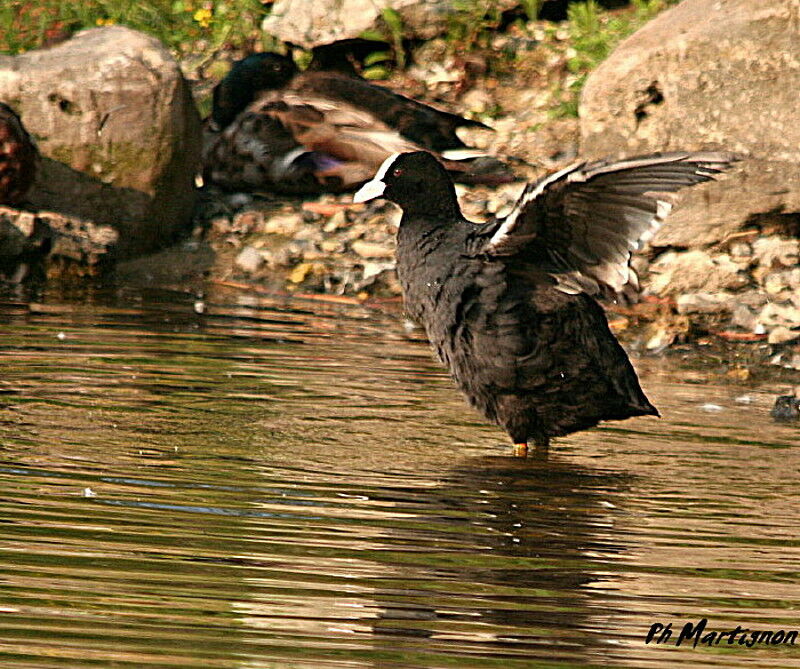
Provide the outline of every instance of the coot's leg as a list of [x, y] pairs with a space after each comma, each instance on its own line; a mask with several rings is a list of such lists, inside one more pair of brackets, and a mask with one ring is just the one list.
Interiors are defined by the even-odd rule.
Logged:
[[547, 436], [540, 436], [535, 439], [535, 456], [539, 458], [547, 458], [549, 452], [550, 438]]
[[[541, 458], [546, 458], [549, 451], [549, 438], [547, 437], [535, 438], [535, 448], [532, 454], [534, 457]], [[513, 457], [528, 457], [529, 453], [529, 448], [527, 442], [513, 443], [512, 452]]]

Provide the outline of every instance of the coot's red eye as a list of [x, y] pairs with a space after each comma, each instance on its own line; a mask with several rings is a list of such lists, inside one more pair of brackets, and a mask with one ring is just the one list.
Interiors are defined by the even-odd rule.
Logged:
[[399, 168], [397, 168], [393, 170], [392, 174], [394, 177], [398, 177], [402, 175], [403, 173], [403, 169]]

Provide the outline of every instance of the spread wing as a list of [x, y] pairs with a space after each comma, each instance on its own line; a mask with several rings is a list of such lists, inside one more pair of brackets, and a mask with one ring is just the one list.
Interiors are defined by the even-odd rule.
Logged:
[[674, 203], [674, 193], [682, 188], [710, 180], [737, 160], [731, 153], [710, 152], [653, 154], [620, 161], [603, 161], [575, 164], [528, 185], [510, 214], [499, 223], [479, 252], [491, 256], [511, 256], [523, 254], [547, 267], [564, 292], [586, 291], [593, 294], [605, 287], [619, 293], [627, 287], [638, 288], [637, 278], [629, 266], [630, 253], [650, 239], [666, 218]]

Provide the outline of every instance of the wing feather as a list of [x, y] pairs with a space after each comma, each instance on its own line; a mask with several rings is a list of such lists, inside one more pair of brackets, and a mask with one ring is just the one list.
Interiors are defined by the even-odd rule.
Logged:
[[738, 157], [726, 152], [703, 151], [654, 154], [617, 161], [600, 161], [574, 164], [527, 186], [510, 214], [499, 223], [479, 252], [491, 256], [510, 256], [525, 254], [545, 265], [564, 290], [572, 290], [577, 285], [609, 288], [617, 292], [638, 286], [636, 275], [629, 267], [630, 254], [651, 238], [671, 211], [677, 190], [712, 179], [731, 165]]

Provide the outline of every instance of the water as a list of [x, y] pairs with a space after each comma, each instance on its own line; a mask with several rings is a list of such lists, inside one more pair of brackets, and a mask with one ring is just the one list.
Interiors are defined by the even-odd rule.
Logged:
[[[674, 643], [683, 624], [708, 618], [707, 631], [800, 629], [800, 506], [797, 502], [800, 429], [772, 424], [767, 414], [780, 384], [751, 387], [726, 383], [691, 383], [685, 370], [663, 359], [636, 360], [644, 386], [665, 418], [631, 420], [556, 441], [547, 461], [512, 459], [504, 435], [469, 411], [434, 361], [418, 331], [407, 332], [398, 309], [270, 298], [231, 290], [211, 293], [205, 314], [195, 314], [192, 297], [180, 293], [126, 290], [73, 301], [54, 293], [33, 304], [7, 299], [0, 303], [0, 658], [2, 667], [241, 667], [245, 668], [480, 667], [705, 667], [800, 667], [800, 645], [680, 645]], [[653, 623], [673, 624], [673, 638], [662, 645], [644, 643]]]

